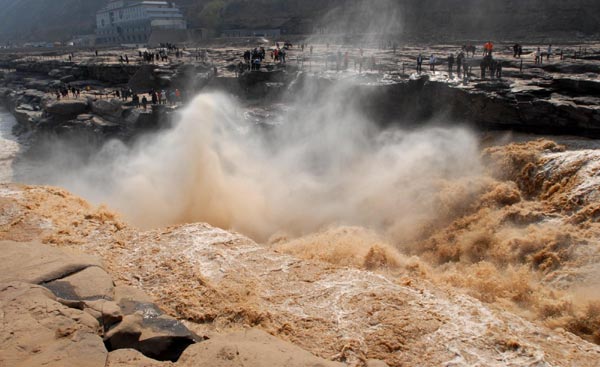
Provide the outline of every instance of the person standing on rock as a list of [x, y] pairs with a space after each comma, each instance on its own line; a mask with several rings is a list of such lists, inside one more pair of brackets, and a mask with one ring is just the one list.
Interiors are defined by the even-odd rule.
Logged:
[[496, 61], [492, 59], [489, 63], [490, 71], [490, 79], [494, 79], [496, 76], [496, 71], [497, 63]]
[[461, 51], [458, 55], [456, 59], [457, 65], [457, 75], [460, 79], [461, 77], [461, 72], [463, 61], [465, 57], [464, 52]]
[[422, 66], [423, 60], [422, 54], [419, 54], [417, 57], [417, 73], [420, 74], [421, 74], [422, 70]]
[[488, 56], [491, 56], [493, 52], [494, 46], [494, 44], [490, 41], [488, 41], [484, 46], [484, 54]]
[[157, 91], [152, 90], [151, 96], [152, 104], [155, 105], [158, 103], [158, 96], [156, 92]]
[[486, 79], [486, 67], [485, 60], [482, 60], [480, 64], [481, 74], [481, 79], [484, 80]]
[[435, 67], [436, 61], [437, 61], [435, 56], [432, 54], [430, 57], [429, 61], [430, 69], [434, 74], [435, 72]]
[[148, 102], [148, 100], [145, 95], [144, 95], [142, 99], [142, 105], [144, 110], [148, 109], [147, 108]]
[[453, 56], [452, 52], [448, 58], [448, 67], [449, 77], [452, 78], [453, 76], [453, 68], [455, 60], [454, 55]]
[[129, 64], [129, 59], [127, 55], [125, 55], [125, 58], [126, 64]]

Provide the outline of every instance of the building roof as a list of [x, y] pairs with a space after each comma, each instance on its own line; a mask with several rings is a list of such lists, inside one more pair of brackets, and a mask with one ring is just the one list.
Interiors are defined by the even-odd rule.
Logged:
[[[167, 5], [171, 8], [175, 9], [179, 9], [173, 1], [161, 0], [111, 0], [105, 7], [100, 9], [97, 13], [100, 13], [133, 7], [141, 5]], [[116, 7], [112, 7], [110, 5], [118, 2], [122, 2], [124, 6]]]

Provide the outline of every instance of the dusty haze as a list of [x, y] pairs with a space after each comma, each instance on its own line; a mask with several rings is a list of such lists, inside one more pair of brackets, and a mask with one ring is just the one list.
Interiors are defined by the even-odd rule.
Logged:
[[330, 98], [315, 104], [311, 93], [300, 94], [281, 119], [284, 123], [269, 127], [251, 125], [243, 117], [243, 110], [233, 99], [217, 93], [198, 95], [181, 114], [173, 129], [142, 139], [130, 148], [111, 141], [87, 164], [73, 163], [73, 154], [55, 145], [42, 180], [65, 187], [87, 198], [116, 208], [135, 224], [147, 228], [191, 222], [206, 222], [227, 229], [239, 231], [262, 241], [277, 233], [283, 232], [293, 236], [307, 234], [332, 225], [358, 225], [393, 234], [396, 239], [411, 240], [424, 223], [442, 214], [434, 195], [447, 180], [465, 180], [482, 174], [477, 141], [468, 130], [461, 128], [424, 127], [413, 132], [394, 128], [382, 130], [353, 108], [353, 96], [347, 96], [347, 86], [342, 83], [323, 93]]

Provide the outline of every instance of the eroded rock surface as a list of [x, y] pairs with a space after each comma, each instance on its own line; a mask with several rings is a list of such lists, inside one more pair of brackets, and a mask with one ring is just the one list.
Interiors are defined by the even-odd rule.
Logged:
[[164, 360], [177, 360], [184, 349], [199, 339], [177, 320], [164, 314], [143, 292], [120, 288], [118, 304], [112, 301], [115, 295], [113, 281], [96, 258], [86, 255], [73, 254], [39, 243], [21, 243], [3, 240], [0, 244], [0, 262], [4, 265], [0, 274], [0, 309], [5, 327], [0, 331], [2, 340], [8, 341], [0, 346], [0, 365], [35, 366], [39, 365], [60, 366], [105, 366], [108, 350], [134, 348], [152, 358]]
[[246, 331], [224, 335], [192, 346], [184, 352], [177, 366], [188, 367], [202, 366], [221, 367], [245, 366], [262, 367], [280, 366], [293, 367], [344, 367], [342, 363], [331, 362], [320, 359], [292, 344], [284, 342], [260, 330], [251, 329]]
[[3, 326], [0, 330], [0, 365], [21, 367], [40, 366], [65, 366], [104, 367], [108, 353], [98, 332], [100, 324], [90, 315], [85, 312], [62, 305], [50, 291], [40, 286], [20, 282], [0, 283], [0, 309]]

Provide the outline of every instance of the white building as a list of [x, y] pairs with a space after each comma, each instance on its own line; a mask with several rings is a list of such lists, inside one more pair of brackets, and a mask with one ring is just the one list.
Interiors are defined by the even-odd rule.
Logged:
[[149, 39], [153, 32], [159, 32], [162, 30], [184, 30], [188, 27], [181, 11], [172, 1], [152, 0], [110, 0], [107, 6], [99, 11], [96, 16], [97, 25], [96, 34], [98, 44], [139, 44], [146, 43]]

